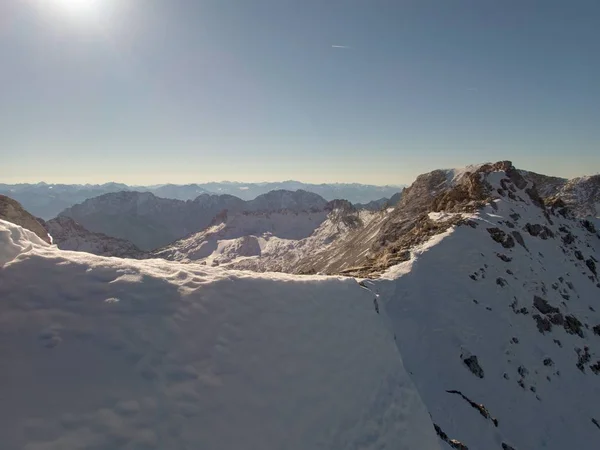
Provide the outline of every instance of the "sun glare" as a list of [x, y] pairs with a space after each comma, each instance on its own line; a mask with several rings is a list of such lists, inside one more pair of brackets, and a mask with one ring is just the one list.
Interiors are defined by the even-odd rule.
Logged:
[[100, 4], [103, 0], [47, 0], [47, 3], [54, 4], [55, 8], [59, 10], [63, 13], [77, 17], [86, 18], [92, 18], [98, 15]]

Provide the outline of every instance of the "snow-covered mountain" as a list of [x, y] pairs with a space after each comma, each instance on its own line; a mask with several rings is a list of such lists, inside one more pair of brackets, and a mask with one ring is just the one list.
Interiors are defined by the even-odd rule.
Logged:
[[[16, 448], [26, 439], [52, 442], [58, 448], [70, 439], [108, 440], [107, 448], [125, 447], [132, 441], [110, 441], [119, 429], [130, 440], [149, 429], [156, 448], [184, 448], [221, 442], [224, 448], [440, 448], [496, 450], [594, 448], [600, 432], [600, 301], [600, 220], [578, 218], [562, 198], [543, 200], [532, 181], [506, 160], [459, 169], [439, 170], [419, 176], [394, 208], [373, 212], [357, 209], [348, 202], [332, 202], [322, 211], [268, 214], [256, 211], [221, 214], [208, 229], [172, 246], [170, 257], [187, 263], [160, 260], [130, 261], [66, 252], [44, 245], [37, 237], [13, 225], [0, 221], [0, 296], [9, 339], [0, 340], [0, 349], [15, 357], [0, 382], [3, 441]], [[37, 379], [27, 378], [24, 373], [46, 377], [54, 383], [73, 379], [68, 392], [90, 389], [86, 382], [112, 379], [111, 399], [94, 403], [82, 395], [62, 401], [36, 394]], [[19, 347], [32, 345], [31, 333], [38, 333], [40, 344], [67, 353], [64, 364]], [[18, 426], [34, 413], [16, 406], [27, 394], [45, 403], [35, 405], [38, 421], [21, 433]], [[225, 271], [222, 267], [349, 275], [347, 278]], [[87, 362], [88, 377], [67, 369], [74, 352]], [[162, 415], [147, 411], [142, 399], [159, 397]], [[399, 383], [406, 397], [397, 403], [391, 393]], [[203, 266], [194, 262], [219, 263], [220, 269]], [[64, 395], [65, 388], [53, 385], [49, 389]], [[438, 441], [431, 441], [427, 428], [437, 433]], [[387, 343], [395, 343], [397, 353], [389, 353]], [[137, 400], [133, 408], [121, 405], [128, 400]], [[234, 417], [222, 428], [223, 417]], [[428, 413], [422, 414], [419, 397]]]
[[121, 450], [144, 449], [247, 449], [334, 450], [357, 449], [440, 450], [431, 419], [403, 364], [392, 334], [373, 304], [373, 294], [351, 279], [231, 272], [158, 260], [133, 261], [65, 251], [47, 245], [34, 234], [8, 222], [0, 221], [0, 354], [3, 362], [0, 377], [0, 440], [3, 450], [70, 449]]
[[47, 220], [53, 218], [65, 209], [89, 199], [109, 193], [114, 193], [124, 191], [151, 192], [158, 197], [185, 201], [193, 200], [203, 193], [225, 195], [232, 195], [248, 201], [274, 190], [286, 190], [290, 191], [302, 190], [318, 194], [328, 201], [340, 198], [346, 199], [354, 203], [366, 203], [384, 197], [388, 197], [400, 191], [403, 187], [397, 186], [378, 186], [358, 184], [310, 184], [294, 181], [285, 181], [277, 183], [243, 183], [227, 182], [179, 185], [173, 184], [150, 186], [131, 186], [120, 183], [108, 183], [100, 185], [73, 185], [40, 183], [34, 184], [0, 184], [0, 194], [8, 196], [18, 201], [29, 211], [37, 217]]
[[86, 252], [102, 256], [108, 256], [139, 259], [147, 257], [147, 253], [142, 251], [129, 241], [108, 236], [104, 234], [91, 232], [71, 218], [66, 216], [62, 216], [43, 223], [45, 228], [52, 238], [53, 242], [59, 249]]
[[159, 198], [148, 192], [118, 192], [89, 199], [62, 212], [59, 216], [70, 217], [91, 231], [126, 240], [143, 250], [150, 250], [167, 244], [189, 234], [205, 228], [216, 215], [224, 210], [241, 210], [245, 204], [243, 200], [227, 195], [218, 196], [203, 194], [192, 201], [185, 201]]
[[574, 214], [580, 217], [592, 216], [595, 217], [600, 217], [600, 175], [579, 177], [571, 179], [567, 179], [547, 176], [531, 172], [521, 171], [525, 178], [535, 183], [537, 190], [543, 198], [560, 198], [570, 207]]
[[[561, 200], [543, 206], [533, 186], [507, 163], [479, 167], [434, 199], [432, 210], [408, 234], [385, 246], [380, 255], [393, 254], [393, 250], [407, 251], [406, 261], [385, 269], [383, 277], [389, 280], [364, 281], [365, 286], [374, 292], [393, 329], [402, 358], [442, 436], [458, 440], [469, 449], [532, 449], [595, 448], [600, 431], [597, 399], [600, 391], [600, 286], [598, 275], [600, 252], [599, 220], [575, 218]], [[362, 270], [372, 274], [382, 267], [373, 264]], [[427, 237], [433, 227], [437, 234]]]
[[[360, 222], [359, 213], [349, 202], [339, 200], [328, 203], [320, 209], [314, 207], [309, 210], [296, 211], [281, 209], [272, 212], [250, 211], [218, 215], [209, 228], [153, 252], [154, 256], [171, 260], [188, 262], [195, 261], [214, 265], [235, 263], [231, 267], [248, 268], [258, 271], [273, 270], [288, 272], [294, 272], [294, 266], [304, 253], [317, 252], [321, 251], [331, 242]], [[373, 214], [363, 211], [363, 217], [369, 217]]]
[[159, 198], [150, 193], [124, 192], [110, 194], [87, 200], [62, 212], [60, 217], [70, 217], [91, 231], [127, 240], [144, 250], [149, 250], [163, 246], [207, 227], [218, 214], [225, 211], [231, 213], [246, 211], [267, 212], [284, 210], [290, 212], [313, 211], [322, 211], [327, 202], [316, 194], [299, 190], [294, 192], [281, 190], [267, 193], [247, 202], [231, 195], [220, 195], [202, 194], [192, 201], [185, 201]]
[[51, 241], [41, 222], [22, 207], [20, 203], [13, 199], [3, 195], [0, 195], [0, 219], [19, 225], [28, 230], [30, 230], [46, 242], [50, 243]]

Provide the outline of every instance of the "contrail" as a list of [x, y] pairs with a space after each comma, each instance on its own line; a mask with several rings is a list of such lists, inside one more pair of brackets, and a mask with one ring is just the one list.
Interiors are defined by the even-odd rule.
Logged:
[[345, 49], [351, 49], [352, 47], [344, 45], [333, 45], [330, 47], [334, 48]]

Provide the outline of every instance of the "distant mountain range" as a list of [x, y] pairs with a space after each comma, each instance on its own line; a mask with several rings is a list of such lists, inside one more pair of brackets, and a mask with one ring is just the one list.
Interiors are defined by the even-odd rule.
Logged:
[[312, 184], [295, 181], [260, 183], [218, 182], [179, 185], [171, 184], [148, 186], [132, 186], [120, 183], [108, 183], [100, 185], [54, 184], [41, 183], [33, 184], [0, 184], [0, 194], [8, 196], [20, 202], [31, 214], [46, 220], [56, 217], [63, 210], [88, 199], [110, 193], [128, 191], [149, 192], [158, 197], [186, 201], [195, 199], [202, 194], [215, 194], [232, 195], [244, 200], [252, 200], [261, 195], [274, 190], [285, 190], [292, 191], [301, 190], [318, 194], [326, 200], [345, 199], [353, 203], [368, 203], [374, 201], [384, 201], [401, 191], [403, 186], [379, 186], [359, 184]]
[[63, 211], [59, 217], [69, 217], [90, 231], [126, 240], [143, 250], [151, 250], [168, 244], [205, 228], [220, 214], [244, 212], [263, 212], [268, 213], [276, 211], [301, 212], [313, 212], [322, 211], [328, 202], [317, 194], [301, 190], [294, 191], [278, 190], [263, 194], [250, 201], [246, 201], [231, 195], [202, 194], [193, 200], [181, 200], [160, 198], [149, 192], [130, 192], [124, 191], [106, 194], [85, 201]]

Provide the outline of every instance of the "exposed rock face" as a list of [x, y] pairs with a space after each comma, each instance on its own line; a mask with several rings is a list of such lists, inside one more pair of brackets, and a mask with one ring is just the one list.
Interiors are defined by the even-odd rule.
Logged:
[[[509, 216], [511, 220], [504, 220], [500, 226], [487, 226], [490, 237], [511, 252], [517, 244], [528, 250], [524, 234], [543, 240], [552, 239], [556, 233], [551, 224], [553, 214], [561, 214], [561, 199], [547, 204], [530, 181], [507, 160], [456, 170], [438, 170], [419, 176], [412, 185], [404, 190], [398, 203], [393, 210], [381, 210], [379, 215], [365, 223], [349, 204], [338, 201], [327, 207], [337, 210], [338, 221], [351, 231], [331, 241], [326, 250], [306, 253], [298, 257], [292, 266], [285, 266], [286, 270], [299, 273], [325, 273], [367, 277], [376, 277], [391, 266], [410, 259], [412, 249], [426, 242], [432, 237], [450, 229], [467, 225], [474, 228], [485, 222], [470, 219], [469, 215], [474, 214], [487, 205], [496, 209], [499, 201], [507, 201], [523, 207], [533, 207], [542, 211], [544, 223], [522, 221], [521, 214], [514, 208]], [[282, 270], [283, 265], [264, 259], [261, 263], [249, 260], [234, 263], [230, 267], [245, 269]], [[562, 239], [570, 240], [568, 235]], [[503, 258], [512, 258], [507, 254]]]
[[498, 228], [489, 228], [487, 230], [490, 234], [493, 240], [501, 244], [505, 248], [510, 248], [514, 247], [515, 243], [513, 238], [502, 230]]
[[600, 204], [600, 175], [574, 178], [570, 180], [561, 178], [547, 176], [531, 172], [521, 171], [524, 177], [533, 182], [541, 196], [554, 202], [558, 200], [562, 201], [563, 206], [567, 206], [573, 213], [576, 217], [584, 217], [589, 216], [598, 217], [600, 214], [598, 208]]
[[51, 241], [46, 231], [41, 223], [21, 206], [21, 204], [9, 197], [0, 194], [0, 219], [13, 223], [33, 232], [46, 242], [51, 243]]

